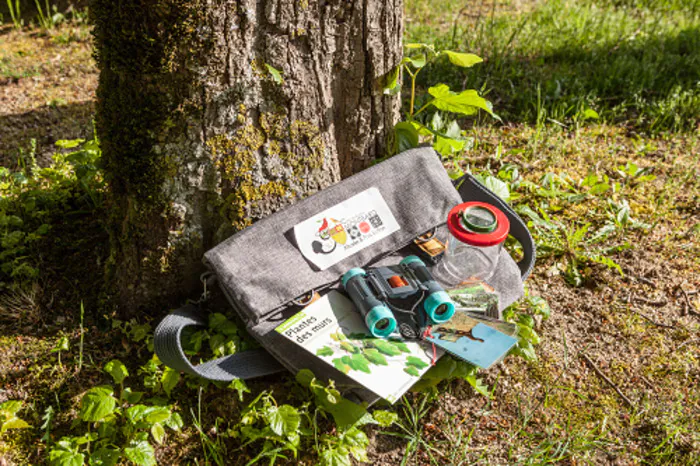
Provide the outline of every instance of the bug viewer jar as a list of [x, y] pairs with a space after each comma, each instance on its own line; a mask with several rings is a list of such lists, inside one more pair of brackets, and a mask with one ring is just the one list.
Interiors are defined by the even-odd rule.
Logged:
[[495, 272], [503, 244], [508, 235], [510, 227], [509, 221], [503, 212], [491, 204], [480, 202], [467, 202], [455, 206], [448, 214], [447, 225], [449, 233], [445, 253], [442, 259], [432, 270], [433, 276], [446, 288], [455, 287], [466, 281], [484, 281], [489, 279]]

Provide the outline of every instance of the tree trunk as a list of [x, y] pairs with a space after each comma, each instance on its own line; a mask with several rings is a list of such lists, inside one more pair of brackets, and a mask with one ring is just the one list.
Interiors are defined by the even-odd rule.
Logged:
[[382, 94], [382, 80], [401, 60], [403, 0], [119, 0], [93, 0], [90, 11], [95, 25], [94, 33], [100, 74], [96, 123], [103, 151], [103, 161], [110, 192], [112, 254], [108, 266], [115, 293], [125, 312], [153, 303], [161, 307], [183, 296], [197, 285], [202, 253], [234, 232], [280, 208], [366, 167], [371, 161], [384, 155], [388, 135], [397, 117], [399, 98]]

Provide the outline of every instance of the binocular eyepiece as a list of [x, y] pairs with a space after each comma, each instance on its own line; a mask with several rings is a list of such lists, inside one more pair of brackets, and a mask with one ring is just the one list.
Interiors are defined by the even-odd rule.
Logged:
[[363, 317], [372, 335], [381, 338], [387, 338], [396, 330], [397, 320], [390, 308], [391, 303], [413, 298], [418, 299], [422, 296], [422, 309], [433, 323], [444, 323], [451, 319], [455, 311], [454, 304], [442, 287], [435, 281], [422, 260], [415, 256], [408, 256], [402, 260], [398, 266], [369, 269], [354, 268], [345, 273], [342, 278], [342, 284]]

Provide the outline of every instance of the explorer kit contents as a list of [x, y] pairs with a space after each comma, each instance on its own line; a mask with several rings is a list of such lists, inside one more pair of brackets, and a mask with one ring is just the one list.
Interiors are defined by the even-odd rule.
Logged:
[[[433, 265], [432, 272], [418, 256], [407, 256], [398, 265], [365, 269], [355, 268], [345, 273], [341, 279], [343, 287], [362, 316], [370, 332], [374, 337], [386, 339], [398, 332], [403, 340], [426, 340], [458, 357], [485, 369], [501, 360], [517, 342], [517, 326], [499, 320], [498, 295], [486, 282], [495, 272], [503, 245], [511, 226], [505, 214], [493, 205], [481, 202], [468, 202], [455, 206], [449, 213], [447, 221], [448, 237], [443, 251], [430, 254], [429, 261]], [[423, 245], [427, 237], [438, 245], [444, 244], [432, 232], [416, 241], [417, 247]]]

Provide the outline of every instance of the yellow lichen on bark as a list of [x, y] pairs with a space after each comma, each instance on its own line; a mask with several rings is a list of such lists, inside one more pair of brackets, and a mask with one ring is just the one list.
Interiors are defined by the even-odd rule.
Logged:
[[[251, 224], [251, 213], [263, 206], [295, 195], [293, 186], [302, 185], [307, 171], [323, 169], [326, 148], [319, 128], [310, 122], [302, 120], [295, 120], [290, 123], [284, 113], [280, 112], [261, 113], [257, 123], [246, 123], [246, 107], [242, 105], [236, 121], [244, 120], [243, 124], [231, 134], [222, 134], [210, 138], [207, 143], [216, 164], [231, 191], [225, 201], [224, 210], [227, 218], [235, 228], [241, 229]], [[260, 167], [260, 157], [269, 157], [278, 158], [291, 172], [279, 174], [280, 179], [275, 180], [255, 181], [255, 173]]]

